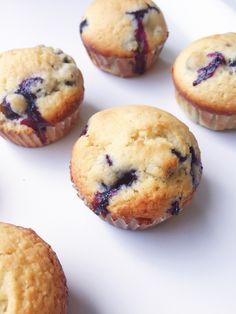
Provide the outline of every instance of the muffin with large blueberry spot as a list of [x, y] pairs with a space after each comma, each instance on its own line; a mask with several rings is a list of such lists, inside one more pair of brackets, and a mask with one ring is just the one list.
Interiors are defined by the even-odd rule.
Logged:
[[168, 35], [167, 27], [162, 13], [155, 3], [149, 0], [94, 0], [83, 16], [80, 26], [80, 32], [83, 43], [93, 63], [101, 69], [118, 76], [127, 77], [143, 74], [156, 60], [163, 47]]
[[173, 78], [176, 90], [177, 101], [190, 118], [195, 122], [210, 129], [217, 130], [231, 129], [236, 128], [236, 37], [236, 33], [225, 33], [227, 34], [215, 35], [203, 38], [192, 43], [179, 54], [173, 67]]
[[102, 218], [116, 226], [126, 229], [144, 229], [159, 223], [170, 217], [178, 215], [182, 208], [190, 202], [195, 191], [200, 182], [202, 172], [202, 168], [199, 148], [196, 139], [186, 126], [171, 114], [150, 106], [135, 105], [111, 108], [97, 113], [91, 117], [84, 132], [75, 144], [72, 152], [71, 169], [71, 178], [79, 195], [93, 212]]
[[4, 52], [0, 54], [0, 135], [16, 144], [28, 147], [37, 147], [49, 144], [57, 140], [66, 134], [78, 120], [79, 114], [79, 108], [83, 99], [84, 91], [82, 74], [71, 57], [66, 54], [61, 50], [43, 46], [38, 46], [33, 48], [17, 49]]
[[68, 314], [68, 292], [65, 275], [58, 259], [51, 247], [45, 242], [32, 230], [4, 223], [0, 223], [0, 314]]

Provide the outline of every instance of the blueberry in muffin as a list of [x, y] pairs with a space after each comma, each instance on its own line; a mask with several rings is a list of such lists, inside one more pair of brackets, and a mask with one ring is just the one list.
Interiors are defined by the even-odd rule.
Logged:
[[175, 84], [177, 101], [190, 118], [195, 122], [212, 130], [219, 130], [232, 129], [236, 128], [236, 94], [235, 90], [236, 74], [236, 33], [226, 33], [202, 38], [192, 43], [180, 53], [175, 62], [173, 68], [173, 80]]
[[54, 142], [66, 134], [78, 120], [80, 103], [82, 102], [84, 93], [83, 80], [82, 74], [71, 57], [67, 55], [60, 50], [42, 46], [38, 46], [33, 48], [17, 49], [1, 53], [0, 56], [0, 69], [1, 73], [0, 82], [0, 135], [16, 144], [28, 147], [36, 147], [45, 145]]
[[202, 171], [200, 152], [196, 139], [186, 126], [171, 114], [150, 106], [135, 105], [111, 108], [97, 113], [89, 119], [86, 133], [82, 134], [75, 144], [72, 152], [71, 167], [71, 177], [78, 194], [95, 214], [116, 226], [127, 229], [144, 229], [154, 225], [170, 217], [178, 215], [182, 208], [189, 203], [200, 182]]
[[80, 34], [84, 45], [93, 63], [101, 69], [118, 76], [127, 77], [143, 74], [156, 60], [163, 47], [168, 35], [167, 27], [162, 12], [153, 1], [135, 0], [94, 0], [85, 13], [80, 24]]

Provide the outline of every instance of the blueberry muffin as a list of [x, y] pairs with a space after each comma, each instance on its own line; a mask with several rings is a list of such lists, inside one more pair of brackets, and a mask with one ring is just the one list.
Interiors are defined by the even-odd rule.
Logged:
[[83, 99], [84, 90], [83, 83], [83, 79], [80, 71], [72, 58], [64, 53], [60, 50], [42, 46], [38, 46], [33, 48], [17, 49], [4, 52], [0, 54], [0, 135], [16, 144], [28, 147], [36, 147], [45, 145], [54, 142], [63, 136], [68, 132], [78, 119], [79, 115], [79, 106]]
[[80, 34], [85, 47], [93, 63], [101, 69], [118, 76], [127, 77], [143, 74], [156, 60], [163, 47], [168, 35], [167, 27], [162, 13], [155, 3], [149, 0], [94, 0], [87, 10], [80, 25]]
[[172, 216], [178, 215], [181, 209], [190, 202], [195, 191], [200, 181], [202, 170], [199, 147], [196, 140], [187, 127], [171, 114], [150, 106], [135, 105], [111, 108], [97, 113], [90, 118], [87, 126], [73, 148], [71, 164], [71, 178], [80, 196], [94, 213], [114, 225], [126, 229], [144, 229], [163, 221]]
[[51, 247], [47, 244], [32, 230], [0, 222], [0, 313], [11, 314], [67, 314], [67, 293], [66, 280], [63, 271], [55, 253], [52, 251]]
[[236, 128], [236, 37], [236, 33], [228, 33], [224, 34], [211, 36], [200, 39], [194, 42], [184, 49], [177, 58], [173, 67], [173, 78], [176, 89], [177, 101], [191, 119], [195, 122], [210, 129], [217, 130], [231, 129]]

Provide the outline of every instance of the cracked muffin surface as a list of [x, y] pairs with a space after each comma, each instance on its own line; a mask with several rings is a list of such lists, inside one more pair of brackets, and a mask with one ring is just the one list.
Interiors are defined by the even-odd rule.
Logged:
[[[64, 130], [69, 131], [69, 119], [74, 123], [78, 115], [79, 106], [83, 99], [84, 90], [82, 74], [71, 57], [66, 54], [61, 50], [43, 46], [38, 46], [32, 48], [16, 49], [4, 52], [0, 54], [0, 70], [1, 74], [0, 81], [0, 133], [6, 137], [14, 137], [17, 142], [17, 136], [23, 143], [26, 136], [36, 135], [40, 144], [46, 144], [64, 135]], [[60, 122], [65, 124], [65, 120], [67, 123], [67, 128], [63, 125], [64, 129], [53, 129], [54, 126], [58, 127]], [[51, 127], [50, 131], [54, 131], [54, 137], [46, 131]]]
[[81, 197], [85, 202], [96, 214], [105, 218], [108, 214], [115, 220], [121, 218], [128, 222], [135, 219], [141, 223], [151, 224], [157, 219], [163, 220], [173, 215], [177, 215], [182, 208], [189, 203], [200, 181], [202, 170], [199, 147], [195, 138], [186, 126], [171, 114], [150, 106], [135, 105], [112, 108], [99, 112], [92, 116], [81, 136], [75, 144], [72, 152], [71, 169], [72, 180]]
[[56, 255], [48, 244], [43, 241], [33, 230], [15, 226], [10, 224], [0, 223], [0, 314], [67, 314], [67, 289], [65, 276]]

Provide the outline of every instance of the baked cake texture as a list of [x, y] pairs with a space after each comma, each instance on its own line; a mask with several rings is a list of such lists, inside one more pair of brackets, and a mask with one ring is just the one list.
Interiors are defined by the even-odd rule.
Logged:
[[190, 202], [195, 191], [200, 182], [202, 171], [202, 167], [199, 148], [195, 138], [186, 125], [170, 114], [154, 107], [139, 105], [116, 107], [99, 112], [94, 115], [89, 119], [88, 124], [75, 144], [73, 149], [71, 163], [71, 178], [79, 195], [93, 212], [102, 218], [119, 227], [127, 229], [145, 229], [178, 214], [182, 208]]
[[156, 60], [161, 51], [168, 36], [167, 26], [163, 15], [159, 7], [153, 1], [135, 0], [95, 0], [88, 8], [83, 17], [80, 26], [80, 34], [85, 47], [93, 63], [101, 69], [118, 76], [126, 77], [139, 75], [144, 73]]
[[223, 130], [236, 128], [236, 37], [236, 33], [226, 33], [202, 38], [192, 43], [179, 54], [173, 67], [173, 78], [176, 90], [177, 101], [187, 114], [193, 121], [213, 130]]
[[16, 49], [1, 53], [0, 58], [0, 135], [16, 144], [28, 147], [36, 147], [45, 145], [54, 142], [66, 134], [78, 120], [79, 114], [79, 107], [84, 95], [83, 78], [81, 73], [72, 58], [59, 49], [55, 49], [43, 46], [38, 46], [33, 48]]
[[56, 255], [48, 244], [43, 241], [33, 230], [15, 226], [10, 224], [0, 223], [0, 314], [67, 314], [68, 295], [65, 276]]

